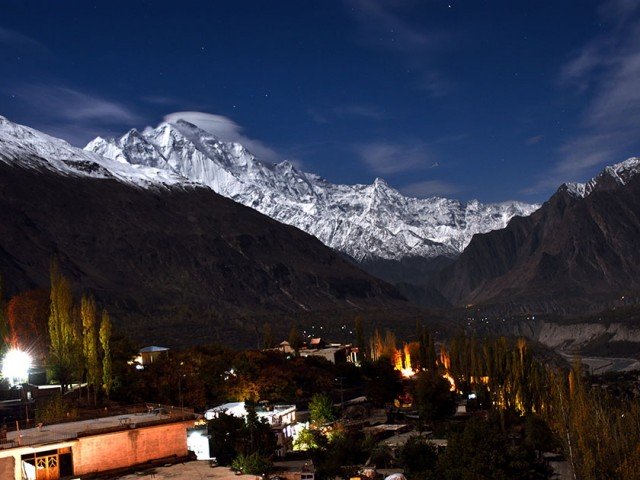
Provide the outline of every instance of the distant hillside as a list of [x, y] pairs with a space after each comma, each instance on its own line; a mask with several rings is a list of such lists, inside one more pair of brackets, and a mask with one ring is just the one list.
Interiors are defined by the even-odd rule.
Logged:
[[433, 285], [454, 305], [477, 304], [492, 304], [507, 311], [558, 312], [584, 312], [597, 309], [623, 295], [640, 291], [640, 175], [640, 159], [631, 159], [606, 169], [597, 177], [586, 184], [565, 184], [537, 211], [527, 217], [515, 217], [504, 229], [474, 236], [470, 244], [456, 261], [439, 274]]

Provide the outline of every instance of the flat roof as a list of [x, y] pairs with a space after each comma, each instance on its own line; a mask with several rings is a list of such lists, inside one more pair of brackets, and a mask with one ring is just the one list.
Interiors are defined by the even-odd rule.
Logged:
[[406, 424], [380, 424], [382, 425], [377, 425], [363, 428], [363, 430], [370, 433], [391, 432], [396, 432], [403, 429], [407, 428], [409, 426]]
[[256, 480], [256, 475], [236, 475], [234, 471], [227, 467], [210, 467], [208, 461], [191, 461], [142, 470], [138, 469], [135, 473], [131, 473], [127, 475], [120, 475], [116, 478], [120, 480], [138, 480], [141, 478], [155, 478], [160, 479], [183, 480], [203, 479], [204, 478], [218, 480]]
[[415, 431], [410, 431], [412, 432], [400, 433], [395, 435], [389, 438], [383, 440], [378, 444], [383, 445], [390, 447], [401, 447], [406, 444], [410, 437], [415, 436], [419, 436], [425, 439], [429, 443], [437, 447], [447, 447], [447, 439], [428, 438], [428, 432], [424, 432], [421, 434]]
[[156, 346], [149, 346], [143, 348], [139, 350], [139, 353], [164, 352], [169, 350], [170, 349], [166, 347]]
[[0, 449], [5, 448], [14, 448], [22, 446], [60, 442], [85, 436], [142, 427], [157, 424], [194, 420], [196, 415], [185, 412], [172, 412], [165, 409], [158, 409], [150, 412], [127, 414], [47, 425], [40, 427], [8, 432], [7, 440], [13, 443], [0, 445]]

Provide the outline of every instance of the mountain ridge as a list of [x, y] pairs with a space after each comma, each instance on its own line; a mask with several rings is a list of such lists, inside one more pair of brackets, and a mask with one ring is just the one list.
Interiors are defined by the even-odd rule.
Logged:
[[572, 313], [600, 308], [627, 292], [640, 291], [640, 255], [637, 248], [640, 226], [640, 159], [634, 157], [605, 168], [600, 174], [583, 184], [563, 184], [541, 208], [528, 217], [515, 218], [503, 229], [475, 236], [461, 256], [438, 274], [431, 284], [454, 305], [502, 305], [503, 312], [518, 311]]
[[171, 172], [179, 173], [192, 181], [206, 185], [215, 191], [284, 223], [293, 225], [315, 236], [327, 245], [350, 256], [363, 265], [380, 260], [399, 260], [412, 257], [435, 258], [441, 257], [454, 258], [463, 250], [474, 234], [504, 227], [513, 216], [529, 214], [539, 206], [512, 201], [495, 204], [483, 204], [475, 200], [464, 202], [437, 197], [422, 199], [406, 197], [378, 177], [371, 185], [345, 185], [333, 184], [315, 174], [302, 172], [289, 162], [272, 164], [258, 160], [240, 144], [222, 142], [214, 136], [185, 121], [179, 120], [174, 123], [163, 123], [155, 128], [148, 127], [141, 133], [134, 129], [117, 139], [96, 138], [86, 146], [86, 150], [128, 163], [151, 166], [165, 165]]

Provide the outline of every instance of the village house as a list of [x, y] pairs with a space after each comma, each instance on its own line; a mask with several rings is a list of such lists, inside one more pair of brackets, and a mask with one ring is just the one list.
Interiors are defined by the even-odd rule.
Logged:
[[299, 350], [299, 355], [302, 357], [308, 357], [312, 356], [324, 358], [330, 362], [335, 364], [347, 362], [356, 364], [359, 364], [358, 348], [353, 346], [350, 344], [328, 343], [321, 338], [312, 338], [308, 345]]
[[0, 442], [0, 480], [56, 480], [63, 477], [90, 475], [147, 465], [155, 461], [169, 462], [188, 457], [187, 428], [193, 426], [196, 417], [192, 411], [170, 407], [141, 407], [128, 414], [48, 425], [40, 425], [35, 428], [6, 432]]
[[139, 356], [138, 361], [142, 366], [146, 366], [151, 364], [156, 361], [162, 356], [168, 356], [169, 348], [158, 346], [149, 346], [143, 348], [139, 350]]

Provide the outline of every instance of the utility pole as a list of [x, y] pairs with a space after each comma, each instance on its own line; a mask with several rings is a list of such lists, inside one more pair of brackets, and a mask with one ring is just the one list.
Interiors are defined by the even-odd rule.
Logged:
[[340, 376], [342, 377], [337, 377], [336, 380], [340, 382], [340, 390], [341, 400], [340, 407], [342, 411], [344, 408], [344, 392], [343, 385], [344, 377]]
[[180, 364], [179, 373], [179, 404], [181, 411], [181, 415], [185, 414], [184, 413], [183, 401], [182, 388], [182, 379], [183, 375], [182, 366], [185, 364], [181, 360]]

